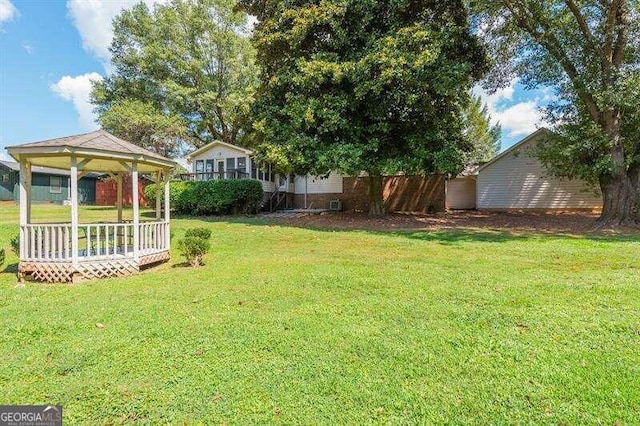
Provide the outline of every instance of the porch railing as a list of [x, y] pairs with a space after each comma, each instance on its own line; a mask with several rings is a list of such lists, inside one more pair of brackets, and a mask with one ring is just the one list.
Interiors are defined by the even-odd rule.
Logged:
[[[132, 223], [102, 223], [98, 224], [81, 224], [78, 228], [78, 259], [83, 260], [93, 259], [98, 260], [134, 256], [134, 228]], [[32, 224], [21, 226], [20, 231], [20, 260], [25, 261], [38, 261], [42, 262], [71, 261], [73, 257], [71, 234], [71, 224]], [[142, 256], [162, 252], [170, 249], [167, 245], [169, 229], [168, 223], [163, 221], [156, 222], [139, 222], [139, 235], [138, 254]]]
[[241, 170], [230, 170], [225, 172], [206, 172], [186, 173], [180, 174], [180, 179], [184, 181], [208, 181], [213, 180], [228, 179], [232, 180], [237, 179], [249, 179], [249, 173]]

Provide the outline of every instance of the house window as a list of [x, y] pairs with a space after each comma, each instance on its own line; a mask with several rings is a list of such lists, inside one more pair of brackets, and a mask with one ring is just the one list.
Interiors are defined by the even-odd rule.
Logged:
[[60, 194], [62, 191], [62, 178], [59, 176], [50, 176], [49, 181], [50, 179], [50, 193], [56, 194]]
[[195, 172], [198, 173], [203, 173], [204, 171], [204, 161], [202, 160], [197, 160], [195, 164]]
[[266, 180], [265, 179], [265, 175], [263, 170], [265, 165], [261, 164], [258, 170], [258, 179], [262, 181]]
[[251, 165], [251, 178], [253, 179], [257, 179], [257, 164], [254, 162], [252, 162]]
[[244, 157], [239, 157], [236, 159], [237, 163], [237, 169], [243, 172], [246, 172], [246, 158]]
[[229, 171], [233, 171], [235, 168], [235, 158], [227, 158], [226, 161], [226, 169]]
[[206, 173], [213, 173], [214, 169], [214, 160], [210, 159], [211, 160], [206, 160], [206, 170], [205, 168]]
[[9, 174], [3, 174], [2, 177], [2, 182], [8, 182], [9, 180]]

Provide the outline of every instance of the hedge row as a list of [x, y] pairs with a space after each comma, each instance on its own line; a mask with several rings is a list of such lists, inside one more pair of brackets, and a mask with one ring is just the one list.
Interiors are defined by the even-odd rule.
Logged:
[[[259, 209], [263, 199], [263, 191], [261, 183], [257, 180], [248, 179], [240, 180], [217, 180], [202, 182], [190, 182], [176, 181], [170, 183], [170, 201], [173, 208], [179, 213], [197, 215], [253, 214]], [[155, 198], [156, 184], [150, 184], [145, 189], [145, 196], [151, 205], [155, 204]]]

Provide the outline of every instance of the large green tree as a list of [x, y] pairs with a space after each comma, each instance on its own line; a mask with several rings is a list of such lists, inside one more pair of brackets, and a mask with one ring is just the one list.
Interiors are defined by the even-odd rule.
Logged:
[[481, 97], [473, 95], [463, 112], [463, 134], [472, 148], [472, 150], [463, 152], [463, 157], [466, 164], [487, 162], [500, 152], [501, 125], [499, 123], [492, 125], [487, 106], [483, 105]]
[[253, 36], [262, 73], [255, 110], [255, 135], [261, 143], [259, 152], [282, 168], [301, 173], [325, 174], [332, 169], [355, 175], [365, 170], [370, 177], [370, 215], [383, 215], [382, 175], [402, 170], [406, 172], [457, 172], [463, 163], [462, 152], [472, 149], [463, 135], [462, 111], [468, 100], [470, 87], [486, 70], [484, 51], [469, 29], [467, 10], [462, 1], [332, 0], [309, 1], [301, 0], [242, 0], [241, 4], [259, 20]]
[[180, 115], [164, 113], [155, 108], [153, 104], [135, 99], [124, 99], [110, 104], [109, 108], [101, 112], [99, 119], [102, 128], [126, 140], [131, 141], [142, 147], [167, 157], [175, 157], [180, 154], [182, 142], [186, 135], [186, 122]]
[[640, 224], [640, 128], [639, 124], [640, 98], [640, 1], [634, 0], [471, 0], [476, 12], [478, 31], [484, 35], [497, 63], [492, 75], [493, 84], [498, 85], [516, 77], [530, 87], [542, 85], [555, 88], [558, 100], [547, 107], [548, 119], [555, 127], [557, 136], [551, 138], [542, 145], [538, 154], [552, 173], [561, 176], [585, 179], [599, 186], [603, 194], [603, 211], [596, 225], [610, 227]]
[[[255, 53], [246, 34], [247, 14], [234, 9], [235, 0], [174, 0], [166, 4], [156, 5], [151, 10], [142, 2], [123, 12], [113, 21], [114, 37], [110, 48], [113, 72], [101, 82], [95, 84], [92, 96], [102, 125], [124, 136], [133, 136], [133, 141], [143, 145], [150, 140], [166, 142], [170, 145], [183, 141], [197, 148], [215, 139], [231, 143], [242, 143], [250, 122], [248, 116], [257, 83], [257, 69], [255, 65]], [[123, 129], [122, 121], [129, 120], [137, 112], [143, 116], [139, 121], [145, 124], [144, 129], [138, 129], [139, 140], [133, 128]], [[178, 124], [183, 124], [184, 132], [175, 132]]]

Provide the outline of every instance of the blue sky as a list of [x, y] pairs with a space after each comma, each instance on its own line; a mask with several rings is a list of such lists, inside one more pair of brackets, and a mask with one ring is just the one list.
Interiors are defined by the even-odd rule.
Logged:
[[[89, 101], [91, 82], [106, 75], [110, 69], [108, 48], [112, 35], [110, 21], [124, 8], [132, 6], [138, 0], [0, 0], [0, 159], [8, 159], [4, 146], [87, 132], [97, 128]], [[536, 129], [542, 118], [539, 108], [550, 98], [544, 90], [527, 91], [515, 81], [510, 86], [490, 95], [479, 88], [475, 90], [487, 104], [493, 120], [501, 123], [503, 128], [502, 143], [503, 150]], [[167, 0], [143, 0], [149, 4]]]

